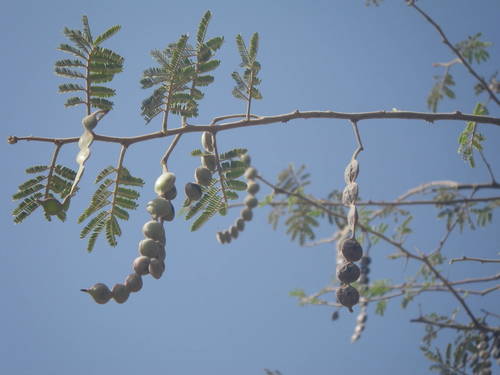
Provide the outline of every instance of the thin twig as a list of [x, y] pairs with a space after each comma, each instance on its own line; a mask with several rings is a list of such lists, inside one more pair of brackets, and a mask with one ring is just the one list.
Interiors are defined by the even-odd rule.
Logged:
[[53, 172], [55, 168], [55, 163], [56, 163], [59, 152], [63, 144], [59, 143], [55, 143], [55, 148], [52, 157], [48, 175], [47, 176], [47, 184], [45, 190], [44, 197], [46, 200], [49, 196], [49, 193], [51, 181], [52, 175], [53, 177]]
[[117, 194], [119, 186], [120, 180], [120, 176], [126, 151], [127, 151], [127, 145], [122, 145], [120, 151], [119, 157], [116, 170], [116, 176], [115, 183], [111, 205], [109, 212], [112, 214], [116, 203]]
[[500, 259], [490, 259], [478, 258], [462, 256], [461, 258], [455, 258], [451, 259], [449, 263], [452, 264], [456, 262], [465, 261], [476, 261], [482, 263], [500, 263]]
[[491, 167], [489, 163], [486, 159], [482, 151], [483, 150], [478, 149], [480, 155], [483, 161], [487, 168], [492, 181], [492, 183], [496, 183], [496, 180], [493, 172]]
[[[443, 328], [449, 328], [459, 330], [474, 330], [479, 329], [476, 327], [457, 324], [446, 323], [436, 322], [428, 319], [424, 317], [420, 317], [415, 319], [410, 320], [410, 322], [419, 323], [421, 323], [433, 325]], [[480, 329], [483, 330], [494, 332], [500, 332], [500, 327], [493, 327], [485, 325], [482, 325]]]
[[469, 73], [473, 75], [481, 85], [489, 94], [491, 98], [500, 106], [500, 101], [489, 87], [487, 83], [475, 71], [462, 55], [458, 49], [451, 43], [444, 33], [441, 27], [426, 13], [415, 4], [415, 1], [409, 1], [409, 5], [411, 6], [421, 14], [437, 31], [440, 35], [444, 44], [448, 46], [452, 51], [460, 60], [467, 69]]
[[168, 167], [167, 163], [170, 156], [176, 146], [182, 135], [183, 134], [177, 134], [174, 138], [172, 142], [169, 146], [161, 160], [162, 169], [164, 173], [168, 171]]

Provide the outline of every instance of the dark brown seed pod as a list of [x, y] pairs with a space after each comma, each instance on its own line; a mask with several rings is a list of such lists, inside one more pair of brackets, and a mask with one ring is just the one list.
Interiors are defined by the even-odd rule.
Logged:
[[185, 193], [188, 199], [192, 201], [196, 201], [200, 199], [202, 196], [202, 190], [200, 185], [195, 183], [187, 183], [185, 186]]
[[195, 171], [195, 178], [197, 183], [201, 185], [206, 186], [210, 185], [211, 180], [212, 178], [212, 174], [209, 169], [208, 169], [204, 167], [197, 167]]
[[116, 302], [120, 304], [124, 303], [128, 299], [130, 291], [129, 290], [124, 284], [120, 284], [118, 283], [117, 285], [116, 283], [112, 289], [113, 298]]
[[211, 171], [214, 172], [217, 168], [216, 158], [215, 155], [205, 155], [201, 157], [202, 166], [205, 167]]
[[253, 213], [251, 208], [246, 207], [246, 208], [241, 211], [241, 218], [245, 221], [251, 221], [253, 217]]
[[257, 193], [260, 189], [260, 185], [257, 183], [253, 181], [252, 181], [247, 184], [247, 189], [246, 189], [249, 194], [253, 195], [257, 194]]
[[360, 260], [362, 258], [363, 252], [362, 248], [358, 241], [354, 239], [345, 239], [342, 243], [340, 247], [342, 256], [349, 262], [356, 262]]
[[356, 159], [352, 159], [345, 169], [344, 175], [345, 183], [349, 184], [355, 181], [359, 172], [359, 164], [357, 160]]
[[237, 219], [235, 224], [239, 231], [242, 232], [244, 230], [245, 226], [245, 222], [243, 218], [238, 218], [240, 219]]
[[143, 283], [142, 278], [139, 274], [135, 273], [133, 273], [128, 275], [125, 281], [125, 285], [130, 292], [137, 292], [142, 289]]
[[251, 167], [250, 167], [248, 168], [247, 168], [244, 174], [245, 178], [249, 180], [252, 180], [256, 178], [257, 174], [257, 170], [255, 168]]
[[149, 273], [148, 266], [149, 268], [150, 258], [145, 256], [141, 256], [136, 258], [133, 262], [133, 268], [136, 273], [140, 275], [145, 275]]
[[350, 312], [353, 312], [352, 307], [352, 306], [356, 305], [359, 301], [359, 293], [356, 288], [353, 287], [349, 285], [345, 285], [347, 286], [342, 286], [338, 288], [337, 293], [337, 299], [339, 303], [348, 308]]
[[247, 207], [251, 208], [255, 208], [258, 204], [258, 200], [253, 196], [252, 195], [248, 195], [245, 199], [244, 202]]
[[231, 237], [234, 239], [236, 239], [238, 236], [239, 232], [237, 227], [235, 226], [231, 226], [229, 230], [230, 230]]
[[368, 266], [371, 262], [371, 258], [369, 256], [365, 256], [361, 258], [361, 265], [364, 266]]
[[355, 282], [359, 278], [360, 274], [360, 270], [358, 266], [356, 264], [352, 263], [349, 262], [344, 264], [340, 267], [337, 270], [337, 279], [343, 283], [347, 284]]
[[170, 201], [175, 199], [177, 195], [177, 190], [175, 184], [172, 188], [162, 195], [162, 197]]

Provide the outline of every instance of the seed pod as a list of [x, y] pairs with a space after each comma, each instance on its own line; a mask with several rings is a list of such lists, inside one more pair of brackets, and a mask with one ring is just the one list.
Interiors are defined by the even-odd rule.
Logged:
[[214, 152], [214, 142], [213, 135], [209, 132], [203, 132], [201, 137], [201, 141], [202, 145], [206, 151], [210, 152]]
[[358, 184], [354, 182], [353, 182], [348, 185], [345, 188], [343, 192], [342, 199], [343, 204], [347, 206], [354, 204], [357, 199], [358, 195]]
[[364, 274], [368, 275], [370, 271], [370, 268], [367, 266], [361, 266], [361, 272]]
[[92, 131], [97, 125], [100, 120], [104, 115], [107, 111], [102, 110], [98, 110], [86, 116], [82, 119], [82, 124], [84, 128], [90, 131]]
[[236, 224], [235, 224], [238, 229], [240, 232], [244, 230], [245, 224], [245, 223], [244, 219], [240, 218], [236, 220]]
[[111, 291], [109, 289], [105, 284], [101, 283], [97, 283], [94, 285], [89, 289], [81, 289], [81, 291], [85, 292], [91, 295], [97, 304], [105, 304], [111, 299], [112, 295]]
[[241, 211], [241, 218], [245, 221], [251, 221], [253, 217], [253, 213], [251, 208], [246, 207], [246, 208]]
[[125, 281], [125, 285], [130, 292], [137, 292], [142, 289], [143, 283], [141, 275], [140, 275], [136, 273], [132, 273], [127, 276], [127, 277]]
[[208, 169], [204, 167], [197, 167], [195, 173], [195, 178], [197, 183], [204, 186], [209, 186], [212, 178], [212, 174], [209, 169]]
[[175, 216], [175, 211], [172, 203], [168, 200], [162, 197], [159, 197], [147, 203], [147, 211], [151, 214], [153, 219], [163, 219], [167, 221], [172, 221]]
[[128, 298], [130, 293], [128, 288], [124, 284], [120, 284], [118, 283], [117, 285], [116, 283], [112, 289], [113, 298], [117, 303], [121, 304], [125, 302]]
[[165, 269], [165, 265], [164, 262], [156, 258], [152, 258], [150, 261], [148, 269], [150, 274], [156, 279], [160, 279]]
[[246, 189], [249, 194], [254, 195], [259, 191], [260, 187], [261, 186], [257, 183], [253, 181], [252, 181], [247, 184], [247, 189]]
[[156, 221], [152, 220], [145, 223], [142, 229], [143, 233], [146, 237], [162, 243], [165, 243], [165, 234], [164, 229], [162, 224]]
[[348, 226], [351, 228], [355, 228], [356, 224], [357, 226], [358, 218], [358, 214], [357, 209], [355, 205], [351, 205], [347, 216]]
[[226, 242], [225, 237], [222, 232], [217, 232], [216, 234], [216, 238], [219, 243], [221, 244], [225, 244]]
[[251, 159], [250, 155], [246, 153], [247, 154], [244, 154], [240, 156], [240, 160], [248, 166], [251, 164]]
[[202, 190], [200, 185], [195, 183], [187, 183], [185, 186], [185, 192], [188, 199], [192, 201], [196, 201], [200, 199], [202, 195]]
[[367, 315], [366, 313], [362, 313], [358, 315], [357, 319], [357, 323], [359, 324], [363, 323], [364, 324], [367, 320]]
[[368, 285], [370, 280], [369, 279], [367, 275], [365, 274], [361, 274], [358, 281], [359, 281], [360, 284], [364, 284]]
[[356, 262], [360, 260], [362, 258], [363, 252], [361, 245], [354, 239], [346, 239], [341, 243], [340, 247], [342, 255], [348, 262]]
[[163, 195], [161, 196], [166, 199], [170, 201], [175, 199], [177, 195], [177, 190], [175, 184], [172, 188]]
[[238, 237], [239, 231], [238, 233], [238, 228], [235, 226], [231, 226], [229, 230], [232, 238], [235, 239]]
[[215, 155], [206, 155], [201, 157], [202, 166], [205, 167], [211, 171], [214, 172], [217, 168], [216, 158]]
[[166, 257], [166, 253], [165, 246], [161, 244], [160, 245], [159, 253], [157, 257], [157, 258], [162, 261], [164, 261]]
[[331, 319], [334, 321], [338, 319], [339, 317], [339, 313], [338, 311], [334, 311], [332, 314]]
[[353, 312], [352, 307], [352, 306], [356, 305], [359, 301], [359, 292], [353, 287], [349, 285], [345, 286], [341, 286], [337, 291], [337, 299], [339, 303], [348, 308], [350, 312]]
[[245, 199], [244, 201], [245, 205], [249, 208], [254, 208], [258, 205], [258, 201], [254, 196], [250, 195], [248, 195]]
[[356, 159], [352, 159], [345, 169], [344, 175], [345, 183], [348, 184], [354, 182], [358, 175], [359, 171], [359, 164], [357, 160]]
[[232, 239], [231, 234], [228, 230], [226, 230], [222, 232], [223, 236], [224, 236], [225, 240], [226, 243], [230, 243]]
[[354, 282], [358, 279], [360, 275], [360, 271], [359, 267], [355, 264], [350, 262], [344, 264], [340, 267], [337, 270], [337, 279], [343, 283], [348, 284]]
[[176, 179], [174, 174], [169, 172], [165, 172], [159, 176], [155, 182], [154, 186], [154, 190], [157, 194], [157, 195], [161, 196], [165, 194], [174, 187], [175, 182], [175, 178]]
[[355, 342], [355, 341], [359, 340], [360, 337], [359, 334], [354, 333], [351, 338], [351, 342]]
[[152, 258], [156, 258], [159, 256], [160, 250], [162, 246], [160, 243], [149, 238], [148, 238], [141, 240], [139, 243], [139, 251], [140, 255]]
[[149, 258], [145, 256], [139, 256], [134, 260], [133, 264], [133, 268], [136, 273], [140, 275], [145, 275], [149, 273], [148, 267], [149, 269], [150, 258]]
[[247, 168], [244, 174], [245, 178], [249, 180], [252, 180], [256, 178], [257, 174], [257, 170], [255, 168], [251, 167], [250, 167], [248, 168]]
[[361, 265], [364, 266], [364, 265], [368, 266], [371, 262], [371, 258], [369, 256], [365, 256], [361, 258]]

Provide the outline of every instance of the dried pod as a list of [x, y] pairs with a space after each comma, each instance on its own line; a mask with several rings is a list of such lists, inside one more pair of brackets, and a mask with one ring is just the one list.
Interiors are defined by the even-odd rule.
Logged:
[[177, 195], [177, 190], [175, 184], [171, 189], [161, 196], [164, 198], [170, 201], [175, 199]]
[[213, 135], [209, 132], [203, 132], [201, 138], [201, 143], [205, 150], [209, 152], [214, 152], [214, 142]]
[[185, 192], [188, 199], [192, 201], [195, 201], [199, 200], [202, 196], [202, 190], [200, 185], [195, 183], [187, 183], [185, 186]]
[[159, 253], [157, 257], [159, 259], [162, 261], [164, 261], [166, 257], [166, 253], [165, 246], [160, 244], [161, 246], [160, 245]]
[[148, 212], [152, 215], [153, 219], [162, 219], [168, 221], [172, 221], [175, 216], [175, 211], [172, 203], [168, 200], [162, 197], [158, 197], [148, 203], [146, 208]]
[[169, 172], [165, 172], [159, 176], [155, 182], [154, 186], [154, 190], [157, 194], [157, 195], [161, 196], [165, 194], [174, 187], [175, 182], [175, 178], [176, 179], [174, 174]]
[[358, 184], [354, 182], [352, 182], [345, 187], [343, 192], [342, 199], [343, 204], [347, 206], [354, 204], [357, 199], [358, 195]]
[[142, 229], [144, 235], [148, 238], [158, 241], [162, 243], [165, 243], [165, 234], [164, 229], [162, 224], [156, 221], [152, 220], [145, 223]]
[[246, 207], [246, 208], [241, 211], [241, 218], [245, 221], [251, 221], [253, 217], [253, 213], [251, 208]]
[[237, 219], [235, 224], [237, 228], [240, 232], [244, 230], [245, 224], [245, 223], [244, 219], [240, 218], [238, 219]]
[[224, 236], [225, 240], [226, 243], [230, 243], [232, 239], [231, 234], [228, 230], [226, 230], [222, 232], [223, 236]]
[[347, 216], [348, 226], [351, 228], [355, 228], [356, 224], [357, 226], [358, 218], [358, 214], [356, 206], [352, 205], [351, 205]]
[[352, 159], [345, 169], [344, 175], [345, 183], [348, 184], [354, 182], [358, 175], [359, 171], [359, 164], [357, 160], [356, 159]]
[[365, 256], [361, 258], [361, 265], [364, 266], [368, 266], [371, 262], [371, 258], [369, 256]]
[[130, 292], [137, 292], [142, 289], [143, 283], [141, 275], [140, 275], [136, 273], [133, 273], [128, 275], [125, 281], [125, 285]]
[[217, 169], [217, 164], [215, 155], [205, 155], [201, 157], [202, 166], [207, 168], [208, 169], [213, 172]]
[[257, 183], [253, 181], [252, 181], [247, 184], [247, 189], [246, 189], [249, 194], [254, 195], [259, 191], [260, 187], [261, 186]]
[[139, 243], [139, 251], [140, 255], [152, 258], [156, 258], [159, 256], [160, 250], [163, 247], [160, 243], [149, 238], [148, 238], [141, 240]]
[[246, 153], [247, 154], [244, 154], [240, 156], [240, 160], [248, 166], [251, 164], [251, 159], [250, 155]]
[[363, 324], [360, 324], [356, 325], [354, 333], [360, 335], [363, 330], [365, 329], [365, 325]]
[[152, 258], [150, 261], [148, 269], [151, 276], [155, 278], [156, 279], [160, 279], [165, 269], [165, 265], [164, 262], [156, 258]]
[[255, 168], [251, 167], [250, 167], [246, 169], [244, 175], [246, 179], [251, 180], [255, 179], [257, 175], [257, 170]]
[[352, 307], [352, 306], [356, 305], [359, 301], [359, 293], [356, 288], [353, 287], [349, 285], [345, 285], [347, 286], [342, 286], [338, 288], [337, 293], [337, 299], [339, 303], [348, 308], [350, 312], [353, 312]]
[[254, 196], [250, 195], [248, 195], [245, 199], [244, 201], [245, 205], [249, 208], [254, 208], [258, 205], [258, 201]]
[[113, 299], [118, 303], [123, 303], [128, 299], [130, 291], [129, 290], [126, 286], [125, 284], [122, 284], [116, 283], [112, 289]]
[[344, 264], [340, 267], [337, 270], [337, 279], [343, 283], [348, 284], [354, 282], [358, 279], [360, 275], [360, 271], [359, 267], [355, 264], [350, 262]]
[[145, 275], [149, 273], [149, 266], [150, 260], [151, 258], [144, 256], [138, 256], [133, 262], [133, 268], [136, 273], [140, 275]]
[[225, 244], [226, 242], [225, 236], [224, 236], [223, 232], [217, 232], [216, 234], [216, 238], [219, 243], [221, 244]]
[[351, 338], [351, 342], [355, 342], [355, 341], [359, 340], [360, 336], [359, 334], [354, 333]]
[[91, 295], [97, 304], [105, 304], [111, 299], [112, 295], [111, 291], [109, 289], [105, 284], [101, 283], [97, 283], [94, 285], [89, 289], [81, 289], [81, 291], [85, 292]]
[[363, 252], [361, 245], [354, 239], [349, 239], [351, 238], [343, 240], [340, 246], [342, 256], [349, 262], [356, 262], [360, 260], [362, 258]]
[[107, 112], [108, 111], [102, 110], [98, 110], [86, 116], [82, 119], [82, 124], [84, 128], [90, 131], [92, 131], [97, 125], [100, 120]]
[[363, 323], [364, 324], [367, 320], [367, 314], [364, 312], [363, 312], [359, 314], [357, 318], [357, 323], [359, 324]]
[[204, 167], [197, 167], [195, 171], [195, 178], [197, 183], [204, 186], [209, 186], [212, 178], [212, 174], [209, 169], [208, 169]]
[[235, 226], [231, 226], [229, 230], [232, 238], [235, 239], [238, 237], [239, 232], [237, 227]]

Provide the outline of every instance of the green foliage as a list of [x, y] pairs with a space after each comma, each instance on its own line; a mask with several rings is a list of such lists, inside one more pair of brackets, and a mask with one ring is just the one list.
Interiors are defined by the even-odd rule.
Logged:
[[[475, 163], [473, 155], [473, 148], [481, 152], [483, 148], [482, 143], [485, 139], [483, 135], [477, 131], [477, 123], [470, 121], [466, 123], [466, 126], [459, 136], [458, 141], [459, 145], [458, 152], [462, 157], [466, 161], [469, 163], [470, 167], [474, 167]], [[472, 114], [477, 115], [488, 115], [488, 111], [486, 107], [481, 103], [477, 103]]]
[[237, 72], [232, 72], [232, 77], [235, 81], [236, 85], [232, 92], [234, 97], [250, 102], [252, 98], [255, 99], [262, 99], [262, 95], [255, 86], [259, 85], [261, 81], [257, 76], [261, 68], [260, 63], [256, 60], [258, 49], [259, 38], [258, 33], [254, 33], [251, 38], [248, 50], [243, 39], [239, 33], [236, 37], [236, 42], [240, 56], [242, 61], [240, 65], [244, 70], [243, 77]]
[[220, 61], [211, 59], [222, 45], [223, 37], [215, 37], [205, 42], [206, 33], [211, 16], [211, 11], [207, 11], [200, 22], [196, 36], [196, 43], [194, 47], [188, 44], [189, 35], [182, 35], [177, 42], [169, 45], [163, 51], [154, 50], [150, 53], [160, 66], [147, 69], [143, 72], [141, 83], [143, 88], [150, 88], [159, 85], [150, 96], [142, 102], [141, 113], [147, 124], [159, 114], [164, 112], [166, 117], [171, 112], [186, 117], [196, 117], [198, 113], [198, 101], [202, 99], [204, 95], [197, 87], [206, 86], [213, 82], [214, 77], [205, 73], [212, 71], [220, 65]]
[[483, 33], [478, 33], [467, 38], [467, 39], [456, 44], [455, 47], [465, 59], [470, 63], [474, 61], [479, 64], [488, 60], [490, 55], [486, 49], [491, 46], [492, 42], [486, 42], [479, 40]]
[[455, 85], [454, 79], [450, 73], [447, 73], [443, 75], [438, 75], [434, 76], [435, 83], [427, 99], [427, 105], [429, 109], [433, 112], [437, 112], [438, 105], [445, 95], [449, 98], [453, 99], [455, 98], [455, 94], [451, 87]]
[[[29, 179], [18, 186], [18, 191], [12, 196], [13, 200], [22, 200], [18, 206], [12, 212], [14, 223], [20, 223], [32, 213], [41, 205], [41, 201], [58, 196], [62, 199], [66, 198], [71, 188], [76, 172], [69, 168], [60, 165], [56, 165], [52, 168], [49, 166], [38, 165], [26, 169], [26, 173], [31, 174], [37, 174], [38, 176]], [[68, 204], [56, 215], [63, 222], [66, 217], [66, 212]], [[51, 221], [51, 215], [45, 214], [46, 220]], [[47, 171], [47, 174], [39, 174]]]
[[66, 78], [75, 79], [79, 79], [83, 81], [83, 85], [77, 84], [63, 84], [59, 86], [59, 92], [64, 93], [69, 93], [80, 92], [85, 97], [71, 97], [66, 101], [65, 106], [85, 105], [87, 108], [87, 114], [90, 114], [92, 107], [104, 110], [111, 110], [113, 106], [113, 102], [101, 98], [106, 97], [111, 97], [115, 95], [115, 90], [95, 84], [111, 81], [116, 73], [122, 72], [123, 66], [123, 58], [114, 52], [108, 49], [103, 48], [99, 45], [112, 36], [122, 28], [118, 25], [112, 27], [100, 35], [94, 40], [91, 33], [87, 17], [82, 16], [83, 31], [64, 28], [64, 34], [74, 45], [65, 44], [61, 44], [58, 49], [77, 57], [77, 59], [64, 59], [56, 61], [54, 70], [56, 74]]
[[[84, 238], [90, 235], [88, 240], [87, 251], [92, 251], [99, 235], [104, 231], [107, 241], [110, 246], [117, 246], [117, 237], [121, 235], [121, 229], [117, 219], [124, 220], [128, 220], [129, 216], [128, 210], [136, 209], [138, 205], [136, 202], [140, 195], [139, 192], [126, 186], [142, 187], [144, 183], [141, 178], [133, 177], [127, 169], [122, 167], [119, 174], [116, 168], [109, 166], [100, 171], [94, 182], [100, 184], [92, 197], [89, 205], [79, 217], [78, 222], [81, 223], [92, 216], [94, 217], [84, 226], [80, 233], [80, 238]], [[114, 174], [116, 179], [106, 178], [113, 174]]]

